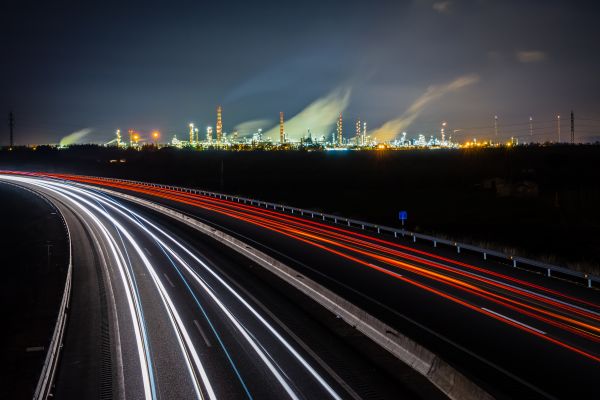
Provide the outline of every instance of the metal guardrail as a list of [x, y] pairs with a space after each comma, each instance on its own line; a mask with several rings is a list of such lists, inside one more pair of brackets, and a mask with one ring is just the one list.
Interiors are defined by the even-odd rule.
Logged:
[[71, 235], [67, 224], [59, 210], [61, 218], [66, 229], [69, 246], [69, 262], [64, 291], [53, 335], [50, 343], [48, 352], [45, 361], [33, 398], [35, 400], [45, 400], [51, 395], [52, 385], [58, 364], [59, 357], [63, 344], [63, 337], [68, 315], [67, 311], [69, 307], [72, 282], [72, 248]]
[[455, 247], [458, 254], [463, 250], [480, 253], [485, 261], [491, 256], [512, 263], [512, 267], [532, 267], [543, 271], [546, 276], [552, 277], [556, 274], [572, 277], [586, 283], [588, 288], [592, 288], [594, 282], [600, 284], [600, 276], [593, 275], [523, 257], [511, 255], [500, 251], [482, 248], [477, 246], [409, 231], [362, 221], [295, 207], [237, 196], [197, 189], [115, 178], [93, 177], [95, 179], [140, 185], [165, 189], [183, 193], [192, 193], [265, 208], [277, 211], [288, 212], [292, 214], [321, 220], [327, 222], [368, 231], [379, 234], [387, 233], [395, 238], [410, 237], [414, 243], [418, 240], [429, 242], [436, 248], [439, 244]]

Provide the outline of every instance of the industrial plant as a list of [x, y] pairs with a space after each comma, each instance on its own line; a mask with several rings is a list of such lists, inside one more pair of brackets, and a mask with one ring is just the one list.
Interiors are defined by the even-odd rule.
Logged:
[[[528, 136], [509, 136], [508, 140], [500, 139], [506, 137], [506, 131], [499, 135], [499, 119], [496, 114], [493, 118], [493, 133], [487, 135], [496, 139], [479, 139], [475, 136], [467, 137], [461, 128], [450, 130], [447, 121], [441, 122], [439, 133], [435, 134], [418, 133], [410, 139], [404, 131], [392, 140], [382, 141], [369, 134], [366, 121], [357, 118], [354, 122], [354, 130], [351, 135], [345, 135], [343, 113], [339, 113], [335, 122], [335, 131], [314, 133], [307, 127], [305, 133], [290, 135], [286, 131], [284, 111], [279, 113], [278, 137], [266, 135], [262, 128], [258, 128], [254, 131], [241, 134], [235, 129], [231, 132], [224, 131], [223, 114], [223, 107], [219, 105], [216, 109], [216, 121], [214, 129], [211, 125], [201, 128], [193, 122], [189, 122], [187, 131], [162, 133], [158, 131], [143, 133], [134, 129], [128, 129], [128, 140], [123, 140], [120, 129], [116, 129], [115, 138], [104, 145], [136, 149], [146, 146], [182, 148], [201, 150], [215, 149], [222, 150], [317, 150], [331, 151], [364, 150], [443, 149], [475, 148], [480, 147], [510, 147], [519, 145], [536, 143], [532, 116], [528, 121]], [[561, 138], [560, 115], [556, 116], [556, 127], [558, 139], [552, 143], [562, 143]], [[574, 118], [571, 114], [571, 143], [574, 143]], [[457, 133], [461, 134], [461, 141], [454, 137]]]

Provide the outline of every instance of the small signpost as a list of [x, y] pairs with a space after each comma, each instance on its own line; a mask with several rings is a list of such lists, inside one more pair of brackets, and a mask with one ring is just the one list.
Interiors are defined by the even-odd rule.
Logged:
[[401, 221], [403, 227], [404, 225], [405, 220], [407, 220], [407, 211], [400, 211], [399, 214], [399, 218]]

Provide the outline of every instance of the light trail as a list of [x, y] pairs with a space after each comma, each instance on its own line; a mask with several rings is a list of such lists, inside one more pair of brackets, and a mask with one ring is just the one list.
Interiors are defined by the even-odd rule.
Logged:
[[[137, 184], [126, 184], [75, 176], [55, 175], [59, 178], [128, 190], [198, 207], [249, 223], [284, 235], [373, 268], [372, 263], [364, 263], [362, 259], [347, 256], [352, 253], [382, 262], [386, 265], [400, 268], [479, 297], [488, 301], [493, 301], [514, 311], [592, 341], [597, 342], [600, 328], [596, 322], [600, 320], [598, 312], [583, 308], [581, 304], [599, 310], [599, 305], [554, 290], [493, 271], [488, 270], [374, 237], [294, 216], [230, 201], [213, 198], [206, 196], [163, 189]], [[598, 357], [561, 341], [546, 339], [596, 361], [600, 361]], [[388, 268], [376, 267], [378, 271], [390, 275]], [[422, 256], [446, 263], [451, 265], [425, 259]], [[328, 246], [334, 246], [344, 251], [336, 251]], [[577, 318], [583, 318], [592, 322], [586, 322]], [[509, 298], [507, 294], [521, 299]], [[571, 304], [566, 301], [571, 301], [578, 304]], [[318, 245], [324, 242], [327, 246]], [[508, 323], [503, 318], [501, 322]], [[492, 289], [498, 293], [488, 291]], [[522, 301], [533, 302], [528, 304]]]
[[[322, 377], [294, 348], [280, 333], [259, 314], [257, 310], [248, 303], [240, 294], [209, 266], [186, 247], [166, 232], [147, 219], [113, 200], [98, 197], [98, 199], [106, 204], [110, 204], [111, 207], [136, 224], [155, 240], [183, 267], [205, 290], [219, 306], [235, 325], [239, 327], [240, 331], [248, 331], [235, 318], [229, 309], [217, 298], [215, 293], [206, 283], [198, 273], [193, 269], [173, 250], [161, 240], [145, 226], [138, 221], [143, 221], [146, 225], [151, 227], [178, 247], [193, 259], [218, 281], [224, 287], [267, 329], [300, 363], [319, 383], [334, 399], [342, 399]], [[262, 352], [261, 357], [265, 362], [269, 358], [262, 358], [266, 355]], [[295, 398], [290, 389], [290, 397]], [[259, 352], [259, 347], [252, 347]], [[131, 216], [127, 215], [123, 210], [126, 210]], [[283, 380], [282, 376], [279, 377]]]
[[[203, 386], [211, 400], [217, 398], [182, 320], [173, 302], [154, 267], [149, 260], [143, 250], [125, 226], [110, 214], [116, 213], [135, 225], [156, 242], [163, 251], [189, 274], [218, 307], [256, 353], [291, 399], [301, 399], [287, 381], [290, 377], [282, 372], [282, 367], [277, 365], [275, 360], [265, 350], [265, 345], [259, 342], [249, 328], [242, 323], [217, 295], [214, 289], [172, 247], [154, 233], [154, 231], [184, 252], [215, 279], [271, 334], [318, 383], [332, 399], [341, 399], [341, 397], [295, 348], [252, 306], [209, 266], [169, 234], [145, 218], [120, 203], [91, 191], [52, 181], [41, 181], [29, 178], [20, 178], [20, 181], [43, 188], [68, 199], [86, 212], [89, 217], [98, 220], [94, 213], [106, 218], [127, 241], [131, 245], [149, 273], [169, 318], [173, 331], [176, 333], [180, 349], [186, 360], [190, 377], [196, 380], [191, 360], [200, 374]], [[129, 291], [139, 297], [133, 272], [121, 266], [126, 264], [124, 255], [119, 255], [122, 276], [129, 286]], [[198, 398], [203, 398], [199, 383], [197, 381], [194, 386]], [[118, 249], [115, 239], [104, 229], [112, 246]], [[152, 399], [156, 396], [153, 382], [151, 386]], [[138, 297], [137, 303], [140, 308], [139, 313], [143, 315]], [[251, 397], [242, 380], [242, 383], [250, 399]]]

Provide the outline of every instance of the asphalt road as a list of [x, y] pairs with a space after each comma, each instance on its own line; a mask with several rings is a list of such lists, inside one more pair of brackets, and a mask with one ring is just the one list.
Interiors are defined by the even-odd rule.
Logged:
[[[13, 181], [44, 194], [61, 210], [70, 229], [73, 243], [73, 290], [68, 324], [54, 394], [56, 398], [157, 398], [166, 399], [215, 398], [298, 399], [357, 398], [440, 398], [440, 393], [381, 350], [359, 338], [333, 316], [324, 313], [305, 299], [299, 299], [282, 283], [255, 272], [258, 267], [174, 222], [95, 192], [67, 184], [17, 176]], [[355, 346], [363, 344], [363, 354]]]
[[484, 261], [473, 256], [375, 236], [298, 217], [198, 195], [156, 189], [139, 185], [126, 185], [69, 176], [60, 177], [126, 190], [177, 208], [254, 245], [332, 289], [434, 351], [499, 398], [600, 398], [600, 392], [596, 383], [600, 373], [600, 297], [597, 291], [512, 268], [494, 260]]

